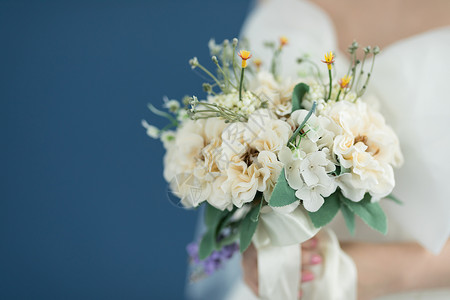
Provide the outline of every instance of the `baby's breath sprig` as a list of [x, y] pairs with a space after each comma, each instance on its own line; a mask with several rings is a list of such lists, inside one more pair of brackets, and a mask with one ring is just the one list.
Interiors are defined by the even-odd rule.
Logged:
[[371, 46], [368, 46], [363, 49], [364, 53], [364, 55], [361, 64], [360, 71], [357, 82], [356, 83], [355, 87], [358, 88], [360, 85], [360, 81], [364, 73], [364, 68], [366, 60], [366, 59], [368, 55], [371, 51]]
[[303, 56], [298, 58], [297, 61], [298, 64], [307, 63], [311, 65], [315, 71], [315, 73], [313, 72], [315, 78], [323, 87], [324, 85], [324, 94], [326, 94], [326, 87], [323, 82], [322, 77], [322, 75], [319, 67], [317, 63], [313, 61], [309, 58], [309, 54], [304, 54]]
[[277, 64], [281, 53], [283, 48], [288, 44], [288, 38], [282, 35], [279, 39], [279, 46], [275, 48], [275, 43], [271, 42], [266, 42], [264, 45], [274, 50], [274, 52], [271, 63], [271, 72], [276, 80], [277, 78]]
[[234, 38], [232, 42], [232, 67], [236, 83], [239, 81], [239, 80], [236, 69], [238, 68], [237, 64], [235, 60], [236, 54], [235, 56], [236, 50], [236, 48], [238, 43], [238, 39], [236, 38]]
[[[216, 56], [212, 56], [212, 58], [211, 58], [213, 62], [217, 67], [219, 73], [221, 73], [224, 79], [225, 85], [225, 91], [228, 92], [230, 91], [229, 86], [232, 86], [235, 90], [236, 88], [236, 87], [230, 80], [228, 75], [229, 71], [227, 69], [223, 70], [219, 63], [219, 62]], [[223, 63], [224, 65], [227, 63]]]
[[214, 80], [217, 85], [224, 93], [225, 86], [217, 79], [217, 77], [213, 75], [210, 71], [200, 64], [197, 58], [198, 57], [195, 57], [189, 60], [189, 64], [190, 64], [192, 69], [199, 68]]
[[360, 97], [364, 94], [368, 85], [371, 75], [372, 74], [376, 55], [380, 53], [380, 48], [377, 46], [375, 46], [372, 50], [372, 62], [370, 70], [367, 75], [366, 80], [364, 84], [361, 89], [357, 92], [357, 96]]
[[233, 110], [224, 106], [219, 105], [215, 103], [200, 102], [196, 96], [194, 96], [189, 99], [189, 103], [191, 107], [188, 111], [190, 117], [194, 120], [202, 119], [206, 119], [214, 117], [220, 117], [225, 119], [225, 123], [236, 122], [246, 122], [248, 119], [248, 117]]

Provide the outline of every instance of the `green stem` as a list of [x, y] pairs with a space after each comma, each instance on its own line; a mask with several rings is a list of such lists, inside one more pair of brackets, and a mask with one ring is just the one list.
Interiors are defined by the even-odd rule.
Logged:
[[373, 56], [371, 68], [368, 74], [367, 73], [367, 77], [366, 81], [360, 91], [357, 93], [358, 97], [362, 96], [364, 94], [370, 79], [371, 75], [372, 74], [374, 65], [375, 59], [376, 54], [373, 55]]
[[239, 91], [239, 100], [242, 101], [242, 89], [243, 85], [244, 73], [245, 68], [242, 68], [240, 80]]
[[340, 101], [339, 100], [340, 95], [342, 91], [342, 88], [341, 88], [338, 93], [336, 98], [336, 102]]
[[236, 82], [237, 83], [239, 81], [235, 66], [236, 66], [235, 60], [236, 52], [236, 46], [233, 46], [232, 64], [232, 67]]
[[149, 102], [148, 106], [149, 110], [153, 113], [160, 116], [164, 117], [170, 120], [173, 124], [177, 124], [178, 127], [178, 121], [172, 116], [168, 113], [162, 111], [158, 109], [151, 104]]
[[328, 101], [329, 100], [331, 96], [332, 86], [332, 73], [330, 68], [329, 71], [329, 91], [326, 101]]
[[276, 62], [280, 53], [280, 49], [276, 49], [278, 50], [275, 50], [271, 63], [271, 72], [276, 80]]
[[215, 63], [218, 69], [222, 74], [224, 78], [224, 81], [231, 85], [235, 90], [236, 88], [236, 86], [231, 82], [226, 74], [225, 70], [224, 72], [223, 70], [220, 66], [218, 62], [216, 63]]
[[359, 85], [360, 85], [360, 81], [364, 73], [364, 67], [367, 55], [366, 51], [364, 54], [364, 55], [361, 65], [360, 73], [357, 81], [356, 82], [355, 86], [355, 90], [358, 89]]
[[200, 64], [197, 65], [197, 66], [213, 79], [222, 91], [223, 91], [223, 88], [219, 81], [213, 74]]
[[288, 141], [287, 146], [289, 146], [299, 133], [311, 116], [313, 112], [314, 112], [317, 105], [317, 103], [315, 100], [311, 109], [306, 116], [303, 121], [300, 125], [295, 131], [291, 137]]

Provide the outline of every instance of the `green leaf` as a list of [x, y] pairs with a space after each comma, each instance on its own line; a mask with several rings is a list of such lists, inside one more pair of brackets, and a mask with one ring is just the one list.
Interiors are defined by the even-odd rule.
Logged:
[[399, 205], [403, 205], [403, 202], [396, 197], [392, 194], [390, 194], [384, 198], [391, 200]]
[[217, 232], [218, 235], [224, 228], [228, 226], [230, 222], [229, 221], [232, 217], [237, 209], [238, 208], [234, 206], [232, 210], [233, 211], [224, 211], [225, 214], [222, 214], [223, 217], [220, 220], [218, 224], [216, 232]]
[[305, 117], [303, 121], [295, 131], [288, 141], [287, 146], [289, 147], [294, 140], [296, 139], [297, 135], [299, 135], [300, 131], [302, 130], [306, 123], [314, 112], [318, 102], [314, 101], [312, 107], [308, 113]]
[[350, 210], [361, 218], [367, 225], [383, 234], [387, 234], [387, 220], [386, 216], [381, 208], [378, 203], [371, 203], [371, 197], [368, 193], [364, 197], [362, 201], [356, 202], [351, 201], [341, 194], [340, 196], [341, 200]]
[[215, 247], [215, 234], [212, 230], [208, 230], [203, 236], [199, 246], [199, 252], [198, 254], [200, 259], [202, 260], [206, 258], [211, 254]]
[[223, 239], [216, 243], [216, 249], [219, 250], [223, 248], [224, 246], [229, 245], [236, 241], [237, 240], [239, 236], [239, 232], [238, 230], [234, 230], [231, 234], [223, 238]]
[[260, 210], [262, 205], [261, 204], [253, 207], [247, 214], [242, 221], [239, 228], [240, 240], [240, 249], [241, 253], [245, 251], [247, 249], [251, 242], [253, 236], [256, 230], [259, 220], [258, 215], [259, 217]]
[[205, 224], [207, 228], [206, 232], [203, 236], [199, 248], [199, 258], [203, 259], [209, 256], [213, 250], [219, 246], [216, 241], [217, 241], [217, 237], [221, 230], [225, 227], [227, 222], [231, 217], [235, 210], [234, 208], [231, 212], [227, 210], [222, 211], [206, 203], [204, 219]]
[[315, 227], [318, 228], [323, 226], [329, 223], [335, 216], [339, 210], [340, 206], [338, 193], [340, 192], [337, 191], [328, 197], [324, 198], [325, 201], [321, 208], [316, 212], [308, 212], [309, 215]]
[[269, 201], [269, 205], [273, 207], [280, 207], [288, 205], [293, 203], [298, 200], [295, 195], [295, 190], [290, 187], [286, 179], [285, 174], [285, 169], [283, 168], [278, 178], [278, 180], [275, 186], [271, 197]]
[[305, 94], [309, 91], [309, 87], [307, 84], [303, 83], [298, 83], [294, 88], [292, 96], [292, 112], [301, 108], [301, 103]]
[[216, 229], [218, 225], [222, 218], [226, 215], [228, 211], [227, 210], [223, 211], [220, 210], [214, 207], [208, 203], [204, 204], [206, 205], [204, 219], [205, 224], [208, 229]]
[[351, 169], [349, 168], [345, 168], [342, 166], [338, 166], [340, 165], [336, 166], [336, 170], [333, 173], [337, 176], [347, 173], [350, 173]]
[[355, 216], [354, 214], [345, 204], [341, 203], [341, 211], [343, 216], [345, 220], [345, 222], [351, 234], [354, 235], [355, 229]]

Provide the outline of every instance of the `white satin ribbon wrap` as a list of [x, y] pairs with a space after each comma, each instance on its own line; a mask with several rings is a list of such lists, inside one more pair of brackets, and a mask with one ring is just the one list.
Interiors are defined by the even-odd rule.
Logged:
[[[311, 238], [317, 234], [319, 229], [315, 228], [304, 209], [299, 207], [290, 213], [279, 213], [267, 207], [261, 212], [259, 224], [252, 240], [258, 252], [259, 299], [270, 300], [294, 300], [298, 298], [301, 264], [301, 249], [299, 244]], [[320, 300], [336, 300], [344, 299], [349, 300], [356, 299], [356, 269], [351, 259], [340, 249], [338, 241], [331, 231], [327, 231], [321, 234], [320, 246], [323, 257], [323, 266], [320, 273], [314, 281], [304, 292], [309, 294], [305, 299]]]

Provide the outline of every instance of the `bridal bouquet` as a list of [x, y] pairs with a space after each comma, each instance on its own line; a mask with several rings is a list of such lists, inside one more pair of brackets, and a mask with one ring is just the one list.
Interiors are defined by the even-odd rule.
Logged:
[[[393, 168], [403, 163], [398, 138], [379, 113], [364, 101], [363, 96], [371, 75], [375, 58], [379, 51], [378, 47], [363, 48], [363, 59], [357, 60], [357, 42], [349, 47], [352, 60], [347, 72], [338, 78], [334, 65], [335, 57], [332, 52], [327, 53], [322, 61], [326, 76], [322, 76], [318, 64], [302, 79], [283, 78], [278, 74], [280, 54], [289, 41], [283, 37], [276, 43], [267, 44], [273, 51], [273, 58], [268, 71], [263, 68], [263, 63], [246, 50], [238, 50], [238, 40], [234, 39], [231, 43], [226, 40], [219, 45], [210, 40], [210, 48], [216, 71], [210, 72], [195, 57], [189, 61], [192, 69], [200, 70], [210, 77], [210, 81], [202, 85], [207, 96], [201, 100], [196, 97], [185, 97], [182, 102], [165, 99], [166, 112], [149, 105], [154, 113], [168, 118], [170, 124], [161, 130], [143, 121], [143, 125], [151, 137], [161, 139], [166, 150], [164, 161], [164, 177], [184, 208], [206, 207], [204, 218], [206, 230], [199, 244], [191, 244], [188, 248], [192, 258], [201, 266], [204, 273], [211, 273], [236, 250], [245, 251], [252, 241], [263, 257], [258, 256], [260, 268], [261, 297], [290, 299], [293, 292], [274, 292], [277, 284], [264, 278], [264, 272], [285, 272], [279, 268], [292, 268], [290, 278], [298, 286], [299, 267], [298, 244], [312, 237], [341, 211], [351, 233], [355, 231], [355, 214], [368, 225], [384, 234], [388, 231], [386, 217], [379, 205], [381, 199], [390, 197], [395, 184]], [[289, 266], [280, 267], [268, 262], [267, 255], [276, 259], [276, 265], [289, 256]], [[306, 58], [300, 58], [299, 63], [315, 63]], [[371, 60], [370, 70], [366, 72], [365, 64]]]

